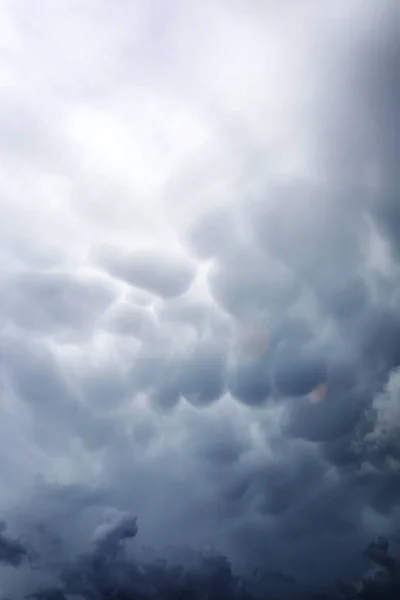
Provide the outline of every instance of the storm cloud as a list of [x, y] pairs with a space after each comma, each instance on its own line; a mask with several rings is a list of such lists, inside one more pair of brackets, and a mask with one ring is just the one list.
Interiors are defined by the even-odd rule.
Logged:
[[0, 204], [0, 280], [1, 510], [5, 525], [0, 528], [1, 598], [26, 598], [247, 598], [376, 597], [399, 587], [400, 361], [400, 210], [398, 166], [400, 162], [400, 10], [396, 0], [245, 2], [168, 3], [91, 1], [78, 8], [63, 0], [54, 8], [49, 1], [4, 3], [0, 9], [1, 67], [0, 143], [2, 200]]

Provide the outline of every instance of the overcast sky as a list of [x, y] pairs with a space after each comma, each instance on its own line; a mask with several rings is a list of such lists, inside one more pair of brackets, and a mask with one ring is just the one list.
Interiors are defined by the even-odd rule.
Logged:
[[[45, 564], [53, 551], [32, 536], [41, 523], [62, 540], [66, 553], [82, 553], [111, 512], [128, 511], [138, 516], [137, 544], [162, 549], [166, 545], [214, 546], [238, 565], [261, 563], [304, 579], [356, 578], [365, 568], [359, 553], [376, 534], [395, 538], [400, 528], [398, 501], [400, 489], [400, 206], [398, 169], [400, 154], [400, 3], [396, 0], [201, 0], [57, 0], [0, 0], [0, 429], [0, 507], [12, 538], [32, 541]], [[17, 594], [31, 586], [32, 572], [4, 566], [3, 586]]]

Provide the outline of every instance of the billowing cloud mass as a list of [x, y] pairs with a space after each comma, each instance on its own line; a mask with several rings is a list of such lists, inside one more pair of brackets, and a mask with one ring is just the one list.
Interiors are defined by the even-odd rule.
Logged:
[[0, 5], [0, 306], [1, 490], [0, 599], [125, 599], [398, 598], [400, 582], [400, 187], [400, 5], [397, 0], [269, 1], [222, 0], [151, 2], [9, 0]]

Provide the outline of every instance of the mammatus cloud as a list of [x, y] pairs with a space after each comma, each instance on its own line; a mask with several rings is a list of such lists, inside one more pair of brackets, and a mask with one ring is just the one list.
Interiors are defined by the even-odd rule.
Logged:
[[20, 273], [4, 281], [3, 296], [5, 300], [4, 308], [10, 321], [19, 327], [28, 331], [50, 334], [55, 337], [68, 334], [77, 336], [85, 334], [112, 303], [116, 294], [109, 282], [96, 281], [92, 276], [78, 277], [61, 272], [33, 272], [29, 271]]
[[82, 598], [243, 598], [377, 597], [398, 591], [399, 397], [400, 337], [398, 216], [400, 12], [396, 0], [348, 0], [329, 3], [289, 0], [278, 7], [272, 2], [204, 2], [195, 6], [176, 0], [161, 6], [139, 0], [131, 3], [89, 2], [84, 7], [22, 0], [1, 4], [1, 138], [0, 278], [1, 508], [7, 527], [0, 530], [1, 597]]
[[111, 274], [133, 286], [166, 298], [181, 296], [187, 291], [195, 275], [194, 270], [188, 261], [184, 261], [166, 256], [166, 251], [150, 252], [145, 249], [128, 256], [119, 256], [105, 258], [105, 263], [106, 267]]

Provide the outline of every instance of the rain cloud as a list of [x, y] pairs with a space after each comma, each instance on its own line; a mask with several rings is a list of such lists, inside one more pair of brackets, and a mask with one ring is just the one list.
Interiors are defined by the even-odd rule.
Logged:
[[211, 0], [195, 4], [174, 0], [168, 3], [91, 1], [75, 8], [68, 2], [18, 0], [1, 4], [0, 205], [0, 393], [1, 401], [0, 598], [56, 600], [121, 598], [239, 599], [398, 598], [400, 582], [400, 408], [400, 211], [398, 166], [400, 155], [400, 12], [397, 0], [339, 0], [333, 3]]

